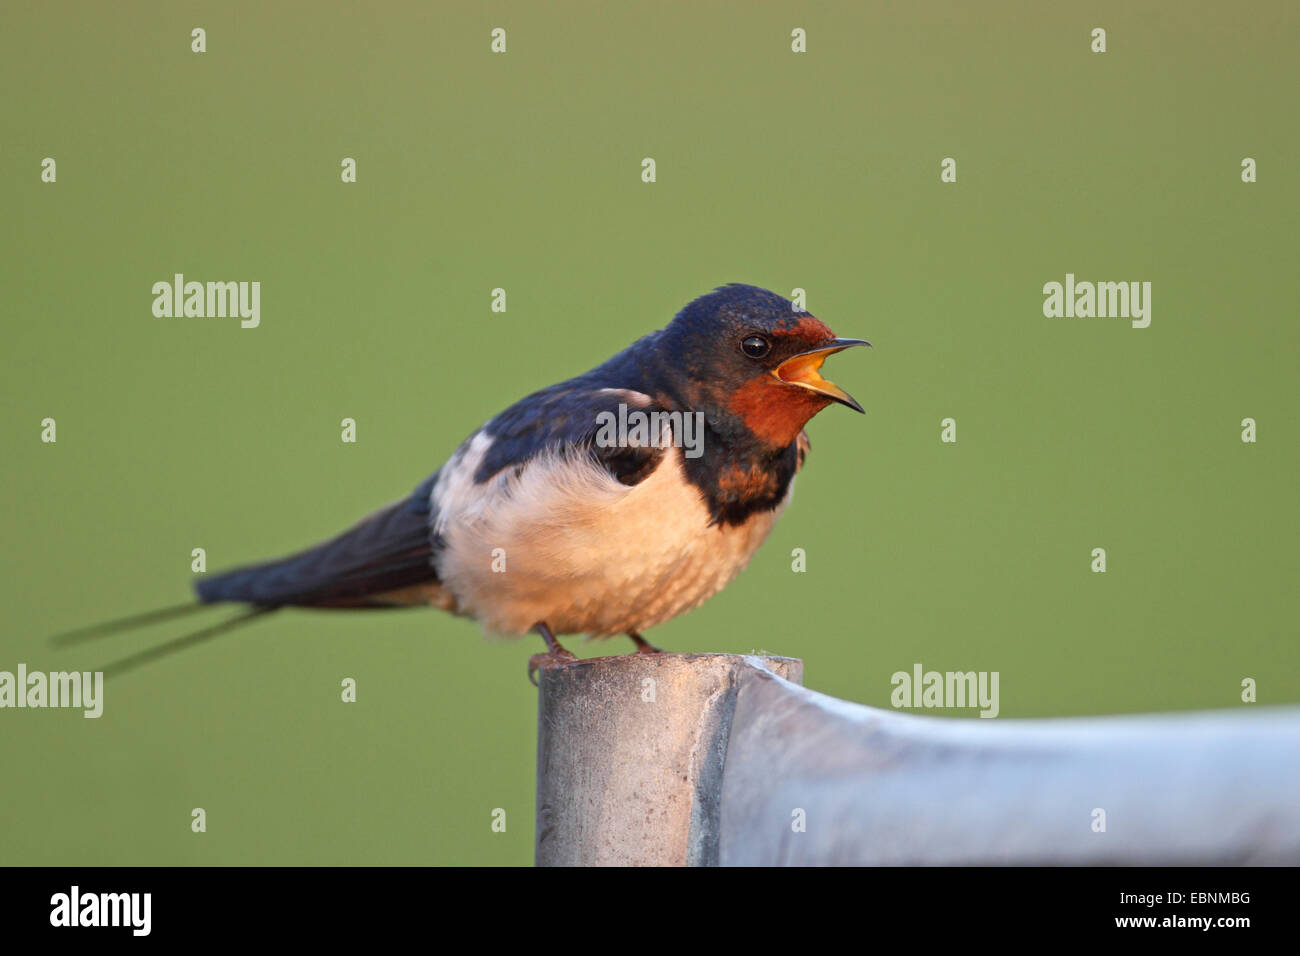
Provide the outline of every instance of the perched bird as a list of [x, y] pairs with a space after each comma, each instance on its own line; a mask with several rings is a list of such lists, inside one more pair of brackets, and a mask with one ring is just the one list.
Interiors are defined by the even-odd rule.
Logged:
[[202, 578], [197, 583], [198, 602], [64, 636], [73, 640], [222, 603], [245, 604], [247, 613], [121, 661], [118, 671], [215, 635], [257, 616], [286, 607], [372, 609], [429, 605], [480, 621], [485, 631], [506, 635], [541, 634], [551, 658], [572, 656], [557, 643], [556, 634], [629, 635], [640, 651], [655, 651], [641, 636], [646, 630], [695, 607], [727, 585], [746, 565], [790, 500], [794, 478], [809, 448], [805, 423], [832, 402], [863, 411], [853, 398], [818, 373], [827, 356], [867, 342], [837, 337], [827, 325], [772, 291], [734, 283], [691, 301], [666, 327], [642, 338], [594, 369], [521, 399], [472, 433], [440, 468], [403, 497], [330, 540], [291, 556]]

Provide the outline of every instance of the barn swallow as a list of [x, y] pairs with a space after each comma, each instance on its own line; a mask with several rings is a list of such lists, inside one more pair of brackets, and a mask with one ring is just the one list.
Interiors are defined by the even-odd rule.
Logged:
[[[205, 577], [196, 582], [197, 602], [63, 636], [70, 639], [171, 617], [214, 604], [244, 604], [244, 614], [120, 661], [118, 671], [222, 633], [245, 621], [283, 608], [366, 609], [431, 606], [474, 619], [489, 633], [518, 636], [536, 631], [548, 646], [530, 665], [572, 657], [555, 635], [630, 636], [639, 652], [655, 652], [642, 633], [702, 603], [729, 583], [744, 568], [790, 500], [795, 477], [810, 447], [804, 425], [832, 402], [863, 412], [852, 396], [819, 374], [827, 356], [868, 342], [838, 337], [826, 324], [770, 290], [732, 283], [686, 305], [665, 328], [651, 333], [591, 370], [522, 398], [471, 434], [441, 467], [403, 497], [322, 544], [283, 558]], [[627, 429], [629, 416], [649, 427]]]

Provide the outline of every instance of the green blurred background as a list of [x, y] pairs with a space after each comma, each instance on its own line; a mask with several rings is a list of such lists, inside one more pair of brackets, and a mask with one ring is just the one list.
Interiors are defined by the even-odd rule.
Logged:
[[[875, 343], [827, 366], [868, 410], [865, 419], [833, 406], [809, 426], [814, 448], [792, 506], [744, 575], [706, 606], [649, 634], [672, 651], [772, 651], [804, 658], [808, 686], [851, 700], [888, 707], [891, 673], [912, 668], [999, 670], [1003, 718], [1240, 707], [1240, 679], [1255, 677], [1262, 705], [1300, 701], [1295, 649], [1297, 261], [1296, 5], [1214, 3], [546, 3], [7, 3], [0, 18], [4, 329], [2, 669], [91, 669], [184, 630], [169, 625], [70, 652], [47, 647], [49, 633], [186, 599], [192, 547], [206, 547], [210, 570], [297, 550], [412, 489], [476, 426], [522, 394], [586, 369], [670, 318], [688, 299], [730, 280], [808, 292], [808, 308], [839, 331]], [[109, 683], [101, 720], [73, 711], [0, 710], [0, 862], [66, 864], [530, 863], [532, 855], [536, 701], [524, 664], [541, 643], [485, 641], [471, 622], [419, 611], [374, 615], [291, 612]], [[261, 280], [261, 328], [226, 320], [153, 318], [151, 285], [179, 271], [196, 280]], [[1041, 287], [1069, 272], [1081, 279], [1152, 281], [1153, 323], [1043, 317]], [[339, 681], [357, 678], [358, 703], [339, 703]], [[1108, 573], [1089, 572], [1092, 547], [1107, 548]], [[340, 183], [341, 158], [357, 158], [358, 183]], [[341, 418], [357, 419], [358, 444], [340, 443]], [[190, 833], [190, 808], [207, 810], [208, 833]], [[1094, 26], [1108, 29], [1108, 53], [1089, 52]], [[958, 183], [940, 184], [939, 162], [957, 159]], [[43, 417], [57, 418], [58, 444], [39, 441]], [[1259, 161], [1259, 183], [1240, 182], [1244, 156]], [[495, 26], [508, 30], [508, 53], [488, 52]], [[958, 444], [938, 440], [945, 416], [958, 420]], [[790, 52], [792, 28], [807, 29], [809, 53]], [[44, 156], [57, 159], [57, 184], [39, 182]], [[489, 311], [492, 288], [507, 289], [508, 313]], [[1245, 416], [1258, 420], [1258, 444], [1240, 442]], [[208, 52], [189, 52], [193, 27], [206, 28]], [[658, 183], [639, 178], [645, 156], [658, 161]], [[794, 547], [807, 549], [807, 573], [791, 573]], [[507, 810], [507, 832], [491, 831], [492, 809]]]

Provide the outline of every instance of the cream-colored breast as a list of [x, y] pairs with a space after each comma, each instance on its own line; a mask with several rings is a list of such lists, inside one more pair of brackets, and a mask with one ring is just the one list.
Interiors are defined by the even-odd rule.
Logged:
[[433, 490], [439, 516], [435, 528], [446, 542], [437, 565], [442, 587], [453, 595], [459, 612], [477, 618], [489, 633], [524, 634], [543, 621], [557, 634], [612, 635], [648, 629], [700, 604], [730, 582], [744, 568], [789, 500], [790, 493], [775, 511], [759, 513], [740, 526], [712, 526], [700, 492], [684, 478], [680, 448], [667, 449], [663, 463], [638, 485], [626, 487], [583, 455], [553, 455], [532, 462], [518, 474], [502, 473], [483, 485], [474, 485], [471, 476], [491, 440], [480, 434]]

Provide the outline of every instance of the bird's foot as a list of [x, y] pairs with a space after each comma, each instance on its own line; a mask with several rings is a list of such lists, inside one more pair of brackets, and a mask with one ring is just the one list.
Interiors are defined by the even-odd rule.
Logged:
[[539, 668], [543, 666], [550, 666], [577, 660], [577, 656], [561, 647], [557, 652], [549, 652], [536, 654], [529, 658], [528, 676], [530, 681], [535, 686], [539, 686], [536, 675]]
[[638, 634], [631, 631], [628, 635], [636, 645], [636, 649], [635, 653], [642, 654], [657, 654], [664, 653], [662, 649], [650, 643]]

